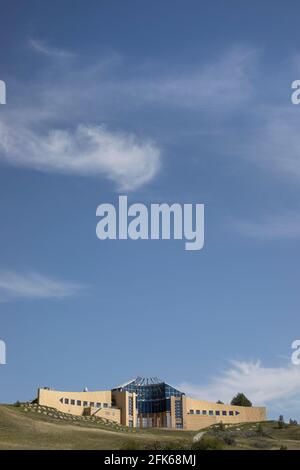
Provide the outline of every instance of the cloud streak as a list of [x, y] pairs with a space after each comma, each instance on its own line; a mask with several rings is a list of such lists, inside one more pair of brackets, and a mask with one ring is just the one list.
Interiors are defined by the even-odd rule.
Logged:
[[257, 55], [256, 51], [252, 49], [240, 47], [234, 47], [212, 61], [197, 67], [196, 69], [188, 71], [174, 72], [168, 75], [138, 80], [134, 83], [124, 84], [129, 87], [140, 99], [156, 103], [158, 102], [188, 108], [194, 108], [198, 107], [200, 111], [220, 113], [220, 110], [224, 110], [229, 113], [238, 106], [239, 107], [247, 101], [253, 94], [253, 86], [251, 82], [251, 77]]
[[57, 59], [66, 59], [75, 57], [75, 54], [69, 51], [59, 48], [57, 48], [50, 46], [46, 43], [42, 41], [35, 39], [30, 39], [29, 41], [29, 45], [34, 51], [43, 55]]
[[110, 126], [101, 124], [100, 116], [109, 121], [125, 120], [124, 113], [143, 110], [150, 106], [163, 106], [167, 109], [178, 107], [221, 116], [222, 112], [230, 113], [251, 97], [253, 89], [250, 79], [257, 53], [249, 48], [235, 47], [207, 62], [201, 62], [191, 69], [173, 68], [172, 72], [163, 70], [162, 64], [141, 64], [129, 68], [125, 61], [115, 54], [82, 68], [76, 59], [62, 63], [60, 59], [72, 57], [72, 53], [63, 49], [53, 47], [37, 39], [29, 40], [31, 49], [52, 60], [43, 64], [45, 68], [28, 91], [22, 90], [23, 106], [16, 110], [11, 108], [0, 118], [0, 159], [11, 165], [31, 168], [35, 170], [106, 178], [115, 183], [118, 190], [136, 190], [154, 179], [161, 167], [162, 150], [154, 140], [147, 137], [138, 137], [133, 132], [111, 130]]
[[110, 132], [104, 126], [80, 125], [74, 130], [52, 129], [45, 133], [20, 126], [15, 128], [0, 122], [0, 153], [7, 162], [13, 165], [33, 168], [37, 170], [88, 176], [103, 176], [115, 182], [120, 190], [134, 190], [151, 180], [158, 171], [160, 166], [160, 150], [151, 140], [138, 140], [134, 135], [120, 132]]
[[31, 272], [24, 274], [20, 274], [10, 271], [0, 271], [0, 302], [6, 302], [19, 299], [62, 299], [67, 297], [71, 297], [79, 293], [83, 289], [82, 285], [70, 282], [55, 280], [41, 274], [35, 272]]
[[118, 190], [135, 190], [154, 179], [161, 166], [161, 149], [152, 139], [124, 130], [110, 130], [107, 125], [101, 124], [99, 117], [105, 101], [109, 109], [109, 102], [113, 101], [116, 88], [106, 99], [107, 89], [102, 84], [111, 82], [105, 73], [111, 71], [111, 67], [115, 67], [115, 57], [83, 69], [76, 61], [61, 63], [60, 59], [73, 56], [67, 51], [50, 47], [41, 41], [30, 39], [30, 45], [35, 51], [53, 59], [50, 64], [46, 62], [45, 69], [39, 78], [35, 76], [35, 83], [25, 90], [20, 83], [22, 93], [17, 108], [10, 107], [0, 118], [0, 159], [10, 165], [31, 168], [38, 171], [53, 172], [90, 177], [105, 178], [115, 183]]
[[220, 399], [225, 402], [229, 403], [233, 397], [239, 392], [243, 392], [255, 405], [260, 406], [270, 405], [274, 408], [282, 409], [288, 404], [289, 407], [295, 406], [295, 411], [298, 411], [299, 406], [300, 386], [300, 367], [291, 365], [283, 367], [264, 367], [260, 361], [252, 362], [231, 361], [231, 367], [220, 375], [212, 379], [210, 383], [206, 386], [183, 383], [178, 386], [184, 391], [190, 395], [210, 401], [216, 401]]
[[[260, 128], [254, 128], [246, 139], [247, 143], [240, 148], [248, 159], [263, 167], [267, 168], [270, 173], [282, 177], [288, 178], [297, 182], [300, 180], [300, 151], [299, 128], [299, 110], [294, 104], [289, 107], [284, 106], [280, 107], [268, 107], [260, 111], [259, 116]], [[251, 142], [248, 138], [251, 137]]]
[[292, 212], [280, 215], [268, 216], [262, 221], [250, 221], [242, 220], [233, 222], [234, 229], [251, 238], [256, 238], [262, 240], [296, 239], [300, 238], [300, 212], [290, 213]]

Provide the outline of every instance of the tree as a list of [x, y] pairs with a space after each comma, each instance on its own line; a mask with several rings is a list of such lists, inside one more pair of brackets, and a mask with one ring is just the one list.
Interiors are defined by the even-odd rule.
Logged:
[[278, 428], [281, 429], [285, 427], [285, 424], [283, 415], [280, 415], [278, 421]]
[[290, 418], [289, 423], [291, 425], [298, 425], [298, 424], [297, 420]]
[[215, 403], [219, 404], [223, 404], [225, 403], [220, 400], [219, 400]]
[[252, 405], [251, 401], [242, 393], [239, 393], [232, 399], [231, 404], [231, 405], [240, 406], [251, 407]]

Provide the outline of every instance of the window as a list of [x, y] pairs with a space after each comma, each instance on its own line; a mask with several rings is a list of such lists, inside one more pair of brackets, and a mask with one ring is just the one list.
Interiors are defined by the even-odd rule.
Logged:
[[94, 402], [90, 402], [90, 407], [94, 407]]
[[217, 409], [215, 413], [218, 417], [220, 415], [220, 411], [218, 410]]
[[[180, 399], [176, 399], [175, 402], [175, 417], [178, 419], [182, 419], [182, 412], [183, 414], [182, 405], [182, 400]], [[167, 400], [166, 398], [166, 411], [170, 411], [171, 410], [170, 399], [169, 397]]]
[[131, 416], [133, 416], [133, 400], [132, 396], [129, 396], [128, 399], [128, 414]]
[[200, 414], [200, 410], [196, 410], [196, 414]]
[[77, 406], [81, 406], [81, 400], [77, 400]]
[[[163, 382], [160, 382], [156, 380], [139, 378], [115, 390], [126, 391], [130, 393], [136, 393], [136, 406], [138, 414], [144, 415], [155, 413], [166, 413], [171, 411], [170, 401], [170, 397], [175, 397], [180, 399], [184, 394], [178, 390]], [[182, 407], [179, 405], [177, 409], [177, 415], [181, 414], [180, 420], [182, 417]], [[176, 404], [175, 406], [175, 417], [176, 415]], [[188, 408], [186, 412], [190, 412]], [[143, 423], [141, 419], [141, 426]]]
[[213, 410], [209, 410], [209, 415], [213, 415], [214, 414]]
[[71, 399], [71, 405], [75, 405], [75, 400], [73, 399]]
[[227, 411], [223, 410], [222, 413], [223, 416], [227, 416]]
[[194, 410], [191, 409], [190, 412], [190, 414], [194, 414]]
[[67, 398], [65, 398], [64, 402], [65, 404], [69, 404], [69, 399]]
[[229, 411], [229, 415], [232, 416], [234, 415], [234, 412], [233, 411]]
[[88, 406], [88, 402], [87, 401], [83, 401], [83, 406], [86, 407]]
[[97, 402], [96, 405], [97, 408], [100, 408], [101, 407], [101, 403]]
[[106, 408], [108, 407], [108, 403], [103, 403], [103, 407]]
[[205, 415], [207, 414], [207, 411], [206, 410], [202, 410], [202, 414]]

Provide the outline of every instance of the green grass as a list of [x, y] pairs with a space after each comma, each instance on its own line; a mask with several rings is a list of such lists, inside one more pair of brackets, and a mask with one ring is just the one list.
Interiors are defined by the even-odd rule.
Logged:
[[224, 449], [257, 450], [263, 449], [270, 450], [278, 450], [282, 447], [284, 447], [288, 450], [300, 450], [300, 425], [287, 425], [283, 428], [279, 430], [278, 422], [272, 421], [268, 421], [261, 423], [247, 423], [238, 425], [234, 425], [227, 427], [223, 430], [219, 429], [218, 424], [207, 429], [206, 435], [220, 438], [231, 443], [228, 445], [225, 444]]
[[178, 441], [181, 436], [175, 431], [166, 431], [165, 435], [156, 430], [152, 433], [148, 431], [144, 433], [142, 430], [134, 431], [124, 428], [116, 429], [108, 423], [108, 425], [89, 421], [66, 421], [35, 412], [29, 411], [25, 413], [24, 408], [9, 405], [0, 405], [0, 449], [76, 449], [95, 449], [114, 450], [128, 447], [128, 448], [156, 446], [158, 441], [164, 445], [168, 445]]
[[[79, 419], [73, 420], [70, 416], [58, 413], [50, 409], [45, 410], [49, 414], [43, 414], [43, 410], [39, 413], [30, 409], [26, 412], [23, 407], [18, 407], [11, 405], [0, 405], [0, 449], [60, 449], [64, 450], [93, 449], [115, 450], [120, 449], [165, 449], [174, 450], [183, 448], [192, 449], [192, 440], [196, 432], [175, 430], [157, 429], [140, 429], [134, 430], [99, 420]], [[279, 449], [283, 447], [289, 449], [300, 449], [300, 426], [290, 425], [279, 430], [277, 422], [268, 421], [261, 424], [254, 423], [226, 426], [223, 430], [216, 425], [201, 431], [205, 431], [205, 440], [198, 447], [201, 451], [208, 444], [208, 448], [213, 447], [227, 449]], [[47, 415], [53, 413], [56, 417]]]

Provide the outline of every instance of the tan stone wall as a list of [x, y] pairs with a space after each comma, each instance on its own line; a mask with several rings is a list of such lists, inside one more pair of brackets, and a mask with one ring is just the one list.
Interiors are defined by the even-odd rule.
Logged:
[[[127, 391], [117, 391], [117, 390], [112, 392], [112, 396], [116, 407], [120, 408], [121, 411], [120, 416], [120, 422], [125, 426], [129, 426], [131, 420], [133, 423], [133, 427], [136, 427], [136, 424], [137, 412], [135, 404], [136, 404], [136, 394], [134, 393], [130, 393]], [[129, 415], [129, 410], [128, 401], [130, 397], [133, 399], [133, 415]]]
[[[38, 403], [43, 406], [53, 407], [63, 412], [72, 414], [77, 415], [82, 415], [85, 408], [90, 407], [96, 411], [97, 408], [91, 406], [91, 403], [101, 403], [103, 408], [103, 403], [107, 403], [109, 409], [111, 406], [111, 391], [80, 392], [72, 392], [60, 391], [44, 389], [38, 389]], [[69, 399], [69, 404], [65, 404], [65, 399]], [[71, 405], [71, 400], [75, 400], [75, 405]], [[81, 400], [81, 405], [77, 405], [77, 400]], [[82, 405], [84, 402], [88, 402], [87, 406]]]
[[[221, 404], [194, 399], [189, 397], [185, 397], [185, 428], [195, 430], [203, 428], [215, 423], [221, 422], [225, 423], [232, 423], [253, 422], [264, 421], [267, 419], [266, 414], [266, 409], [263, 407], [245, 407]], [[226, 411], [228, 415], [223, 416], [221, 411]], [[209, 410], [213, 410], [213, 416], [209, 415]], [[202, 415], [203, 410], [206, 410], [207, 415]], [[229, 416], [229, 411], [233, 411], [233, 416]], [[196, 410], [200, 410], [201, 414], [196, 414]], [[194, 410], [194, 414], [190, 414], [190, 410]], [[220, 411], [220, 415], [216, 415], [216, 411]], [[239, 413], [236, 416], [236, 411]]]
[[119, 424], [121, 424], [121, 410], [117, 408], [103, 408], [99, 409], [93, 409], [91, 410], [91, 414], [96, 417], [99, 417], [107, 419], [115, 422]]
[[128, 421], [127, 408], [127, 396], [128, 392], [113, 391], [112, 394], [114, 401], [116, 407], [120, 408], [121, 412], [120, 417], [120, 421], [122, 425], [127, 426]]
[[199, 430], [207, 427], [217, 423], [216, 417], [214, 416], [191, 415], [186, 415], [185, 425], [185, 429], [188, 430]]
[[[136, 394], [125, 391], [122, 392], [118, 391], [70, 392], [43, 389], [38, 389], [38, 403], [41, 405], [55, 408], [60, 411], [76, 415], [82, 415], [90, 407], [89, 414], [115, 421], [128, 427], [131, 419], [134, 427], [136, 426], [137, 412], [135, 405], [136, 401]], [[182, 397], [183, 413], [183, 429], [197, 430], [222, 421], [224, 423], [235, 423], [265, 421], [267, 419], [266, 414], [266, 409], [263, 407], [243, 407], [213, 403], [184, 396]], [[175, 417], [175, 397], [171, 397], [171, 425], [174, 429], [178, 421]], [[133, 415], [129, 416], [128, 398], [133, 397]], [[96, 407], [96, 403], [101, 403], [101, 409]], [[222, 411], [227, 411], [227, 416], [222, 415]], [[113, 396], [115, 406], [112, 408], [112, 398]], [[163, 422], [162, 417], [158, 424], [161, 426]], [[75, 400], [75, 405], [71, 404], [71, 400]], [[197, 414], [196, 410], [200, 410], [202, 414]], [[233, 416], [229, 416], [229, 411], [233, 412]], [[211, 409], [214, 415], [208, 414]], [[70, 403], [64, 403], [67, 398]], [[206, 415], [203, 415], [203, 410], [206, 410]], [[194, 410], [192, 415], [189, 410]], [[215, 413], [219, 410], [219, 416]], [[78, 399], [80, 402], [79, 406], [77, 403]], [[102, 406], [106, 403], [107, 407]], [[83, 404], [87, 401], [87, 405]]]

